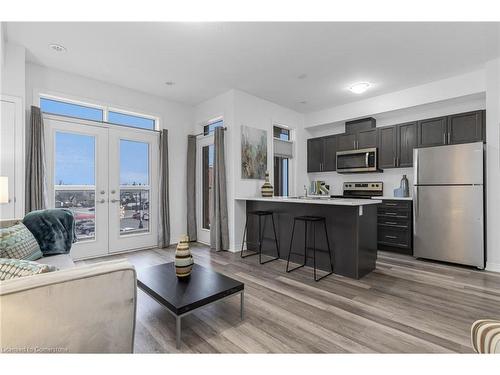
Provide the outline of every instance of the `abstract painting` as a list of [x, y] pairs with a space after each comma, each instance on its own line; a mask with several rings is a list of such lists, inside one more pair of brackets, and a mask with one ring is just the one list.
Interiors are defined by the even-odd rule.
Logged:
[[245, 126], [242, 126], [241, 135], [241, 153], [242, 179], [264, 179], [267, 168], [267, 131], [265, 130], [257, 129]]

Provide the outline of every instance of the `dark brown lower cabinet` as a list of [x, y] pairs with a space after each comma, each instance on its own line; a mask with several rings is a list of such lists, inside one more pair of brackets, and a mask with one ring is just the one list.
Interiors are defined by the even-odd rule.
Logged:
[[378, 244], [378, 249], [406, 254], [413, 255], [413, 231], [412, 208], [412, 200], [395, 200], [384, 200], [378, 205], [377, 212]]

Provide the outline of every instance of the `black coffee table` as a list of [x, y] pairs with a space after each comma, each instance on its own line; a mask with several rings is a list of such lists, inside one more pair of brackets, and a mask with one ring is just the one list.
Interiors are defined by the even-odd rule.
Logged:
[[191, 276], [185, 280], [176, 278], [174, 262], [172, 262], [137, 270], [137, 279], [138, 287], [158, 302], [167, 308], [169, 312], [176, 317], [176, 345], [178, 349], [180, 348], [181, 336], [181, 318], [191, 313], [197, 309], [237, 294], [241, 294], [240, 311], [241, 319], [244, 320], [244, 284], [236, 280], [196, 264], [194, 264]]

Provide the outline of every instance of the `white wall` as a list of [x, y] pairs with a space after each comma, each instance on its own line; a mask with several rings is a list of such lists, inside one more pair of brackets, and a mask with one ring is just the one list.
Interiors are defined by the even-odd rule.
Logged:
[[[268, 168], [272, 182], [273, 177], [272, 130], [273, 124], [285, 125], [294, 131], [295, 137], [303, 137], [302, 129], [303, 115], [297, 112], [237, 90], [231, 90], [226, 93], [204, 102], [195, 107], [195, 126], [194, 133], [199, 133], [202, 129], [202, 125], [209, 120], [220, 116], [224, 117], [224, 123], [227, 128], [226, 139], [226, 161], [228, 188], [228, 207], [230, 239], [230, 249], [234, 251], [239, 249], [241, 245], [245, 214], [245, 205], [240, 201], [235, 201], [235, 197], [256, 196], [260, 195], [260, 188], [264, 182], [263, 180], [246, 180], [241, 178], [241, 126], [247, 126], [266, 130], [268, 141]], [[305, 168], [305, 158], [302, 154], [300, 158], [294, 158], [292, 167], [294, 171], [292, 175], [297, 176], [298, 172]], [[294, 191], [297, 185], [297, 179], [291, 183], [291, 190]]]
[[5, 26], [3, 22], [0, 22], [0, 88], [2, 87], [3, 77], [4, 72], [3, 72], [5, 61], [6, 49], [5, 32], [4, 28]]
[[[480, 93], [463, 97], [401, 109], [385, 113], [381, 113], [373, 115], [377, 122], [377, 127], [381, 127], [429, 118], [481, 109], [486, 109], [485, 93]], [[395, 169], [387, 169], [382, 173], [352, 174], [339, 174], [335, 172], [308, 173], [309, 180], [325, 180], [330, 186], [332, 194], [342, 194], [342, 182], [371, 181], [382, 181], [384, 184], [384, 195], [393, 196], [393, 189], [399, 187], [402, 175], [406, 174], [410, 183], [410, 194], [411, 194], [413, 183], [413, 168], [399, 168]], [[307, 129], [308, 138], [341, 133], [345, 132], [345, 122], [342, 121]]]
[[[234, 205], [234, 214], [230, 231], [233, 235], [231, 241], [231, 249], [240, 250], [245, 220], [245, 202], [233, 199], [239, 197], [261, 196], [260, 189], [265, 180], [254, 180], [242, 179], [241, 168], [241, 127], [245, 126], [267, 130], [267, 143], [268, 155], [267, 162], [271, 184], [274, 178], [273, 167], [273, 124], [287, 126], [293, 133], [294, 140], [303, 138], [303, 115], [299, 113], [271, 102], [254, 96], [241, 91], [235, 90], [235, 126], [231, 136], [233, 147], [231, 160], [234, 178], [233, 194], [229, 202]], [[305, 169], [305, 155], [296, 152], [291, 163], [290, 195], [294, 194], [300, 185], [298, 176], [303, 175], [299, 172]]]
[[305, 119], [305, 128], [307, 128], [329, 123], [354, 119], [397, 110], [412, 107], [417, 105], [428, 104], [479, 93], [484, 92], [486, 87], [484, 70], [482, 69], [473, 72], [458, 76], [413, 87], [395, 92], [366, 99], [327, 109], [306, 114]]
[[163, 98], [80, 76], [28, 63], [26, 67], [26, 106], [38, 105], [38, 93], [46, 93], [64, 96], [70, 98], [84, 100], [90, 103], [104, 104], [119, 108], [157, 116], [160, 120], [161, 127], [169, 130], [169, 158], [171, 242], [175, 244], [181, 234], [186, 232], [186, 170], [187, 136], [192, 129], [193, 117], [193, 107], [168, 101]]
[[494, 271], [500, 272], [500, 196], [499, 192], [500, 180], [500, 133], [499, 129], [500, 125], [500, 59], [489, 61], [486, 67], [486, 109], [487, 113], [486, 120], [486, 157], [487, 163], [486, 170], [487, 192], [487, 211], [486, 215], [487, 223], [487, 269]]
[[26, 51], [24, 47], [10, 43], [6, 43], [4, 46], [5, 50], [5, 60], [3, 68], [3, 73], [1, 91], [4, 95], [5, 94], [21, 98], [23, 103], [25, 103], [25, 59]]

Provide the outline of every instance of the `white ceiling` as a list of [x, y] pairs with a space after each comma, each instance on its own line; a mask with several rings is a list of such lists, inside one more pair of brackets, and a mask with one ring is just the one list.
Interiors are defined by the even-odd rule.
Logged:
[[[499, 23], [153, 23], [149, 22], [125, 23], [110, 22], [102, 23], [8, 23], [6, 28], [8, 41], [25, 45], [29, 61], [193, 105], [234, 88], [247, 92], [301, 112], [307, 112], [346, 103], [471, 71], [482, 67], [484, 62], [499, 55]], [[346, 87], [358, 81], [371, 81], [374, 87], [361, 96], [351, 93]], [[48, 48], [48, 43], [60, 43], [68, 49], [66, 53], [57, 53]], [[176, 85], [166, 86], [165, 81], [174, 81]]]

